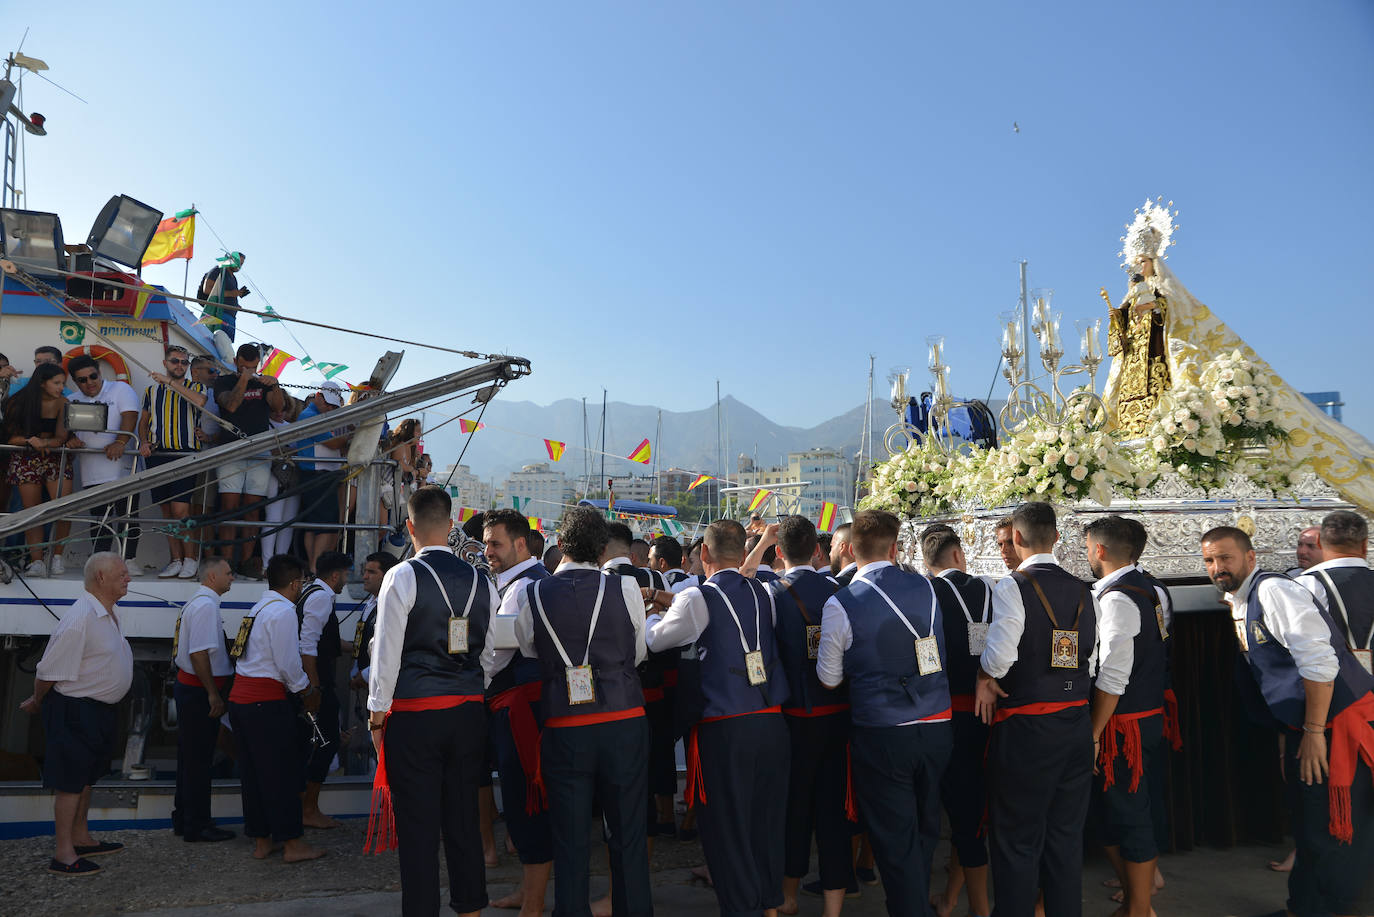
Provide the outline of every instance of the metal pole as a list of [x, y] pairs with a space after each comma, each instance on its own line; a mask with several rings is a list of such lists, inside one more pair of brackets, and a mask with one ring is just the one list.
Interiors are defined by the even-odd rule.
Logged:
[[1023, 347], [1023, 358], [1026, 369], [1026, 379], [1028, 382], [1033, 374], [1030, 349], [1029, 350], [1030, 324], [1028, 308], [1027, 261], [1023, 258], [1019, 263], [1019, 299], [1022, 321]]

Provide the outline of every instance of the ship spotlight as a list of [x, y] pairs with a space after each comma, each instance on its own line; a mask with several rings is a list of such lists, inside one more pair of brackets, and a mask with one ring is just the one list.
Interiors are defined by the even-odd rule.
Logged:
[[40, 273], [56, 271], [62, 268], [65, 257], [63, 253], [63, 237], [60, 219], [57, 214], [13, 209], [0, 209], [0, 251], [6, 259], [25, 269]]
[[36, 112], [32, 112], [25, 121], [25, 129], [31, 134], [38, 136], [46, 136], [45, 123], [45, 116]]
[[108, 430], [108, 405], [103, 403], [91, 403], [69, 402], [64, 407], [64, 426], [70, 432], [100, 432]]
[[106, 204], [93, 224], [87, 243], [94, 254], [132, 269], [137, 269], [163, 215], [161, 212], [126, 195], [115, 195]]

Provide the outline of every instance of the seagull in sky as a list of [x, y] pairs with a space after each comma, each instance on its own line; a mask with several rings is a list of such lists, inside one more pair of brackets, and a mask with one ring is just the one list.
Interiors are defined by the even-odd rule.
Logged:
[[1016, 134], [1020, 132], [1019, 123], [1015, 121], [1013, 123], [1013, 130]]

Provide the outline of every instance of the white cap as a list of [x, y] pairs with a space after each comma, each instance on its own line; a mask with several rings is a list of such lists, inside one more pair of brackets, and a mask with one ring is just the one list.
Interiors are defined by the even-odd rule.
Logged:
[[320, 389], [320, 393], [328, 404], [338, 407], [342, 407], [344, 402], [341, 385], [333, 380], [327, 380], [322, 385]]

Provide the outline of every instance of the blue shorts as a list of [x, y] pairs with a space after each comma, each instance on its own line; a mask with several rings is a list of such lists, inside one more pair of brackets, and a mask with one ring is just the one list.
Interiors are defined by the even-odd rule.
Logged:
[[52, 689], [43, 699], [42, 716], [45, 731], [46, 751], [43, 763], [43, 787], [67, 793], [79, 793], [110, 773], [117, 730], [117, 706], [85, 698], [71, 698]]

